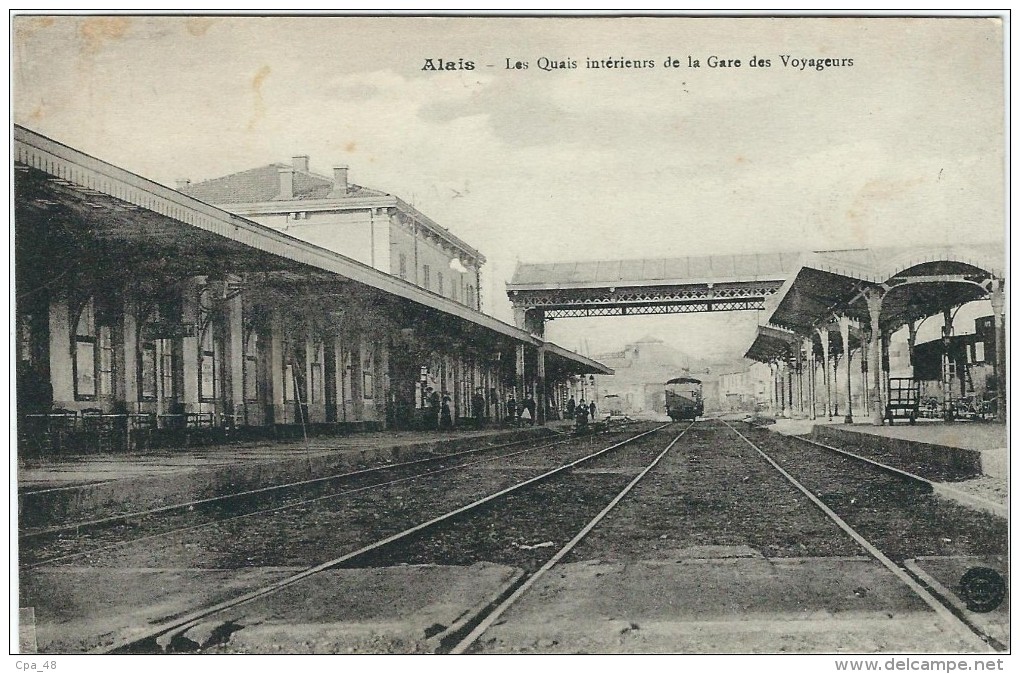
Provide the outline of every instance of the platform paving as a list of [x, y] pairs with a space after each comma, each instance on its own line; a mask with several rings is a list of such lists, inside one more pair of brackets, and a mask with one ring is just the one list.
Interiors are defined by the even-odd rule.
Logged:
[[536, 584], [478, 643], [481, 653], [669, 653], [974, 652], [975, 642], [946, 623], [883, 566], [864, 557], [768, 559], [746, 551], [728, 554], [721, 550], [708, 557], [692, 557], [679, 551], [671, 558], [624, 563], [595, 560], [565, 564]]
[[990, 422], [945, 422], [919, 419], [917, 425], [875, 426], [861, 423], [848, 425], [836, 420], [779, 419], [765, 428], [784, 435], [805, 436], [841, 449], [865, 455], [881, 463], [890, 463], [889, 456], [899, 456], [901, 466], [914, 461], [927, 461], [934, 465], [972, 467], [951, 481], [932, 479], [937, 494], [968, 507], [986, 511], [1002, 517], [1008, 515], [1009, 493], [1007, 436], [1005, 426]]
[[851, 424], [848, 429], [855, 432], [927, 443], [983, 451], [1004, 449], [1007, 445], [1006, 425], [993, 422], [980, 422], [962, 421], [954, 422], [932, 421], [921, 419], [913, 426], [903, 423], [890, 426], [886, 425], [878, 426], [863, 424]]
[[[432, 653], [444, 635], [461, 617], [475, 614], [521, 574], [516, 568], [479, 562], [469, 567], [417, 566], [330, 570], [200, 622], [162, 635], [151, 644], [153, 649], [194, 650], [201, 648], [233, 653]], [[111, 569], [61, 568], [32, 571], [23, 581], [22, 602], [32, 601], [38, 650], [44, 653], [97, 653], [110, 646], [147, 635], [148, 631], [202, 606], [233, 598], [300, 572], [300, 568], [268, 567], [228, 571], [211, 569]]]

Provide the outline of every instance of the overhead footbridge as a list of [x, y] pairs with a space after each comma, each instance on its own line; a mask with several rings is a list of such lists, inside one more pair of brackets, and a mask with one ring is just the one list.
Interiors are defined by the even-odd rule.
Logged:
[[692, 256], [656, 259], [614, 260], [536, 264], [519, 263], [512, 280], [507, 285], [508, 296], [514, 308], [516, 324], [536, 335], [542, 335], [544, 321], [557, 318], [664, 314], [763, 309], [766, 298], [778, 292], [789, 277], [798, 269], [801, 252]]

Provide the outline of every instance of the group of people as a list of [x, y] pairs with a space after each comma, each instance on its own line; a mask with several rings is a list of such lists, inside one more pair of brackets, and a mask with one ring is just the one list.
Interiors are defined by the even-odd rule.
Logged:
[[[431, 387], [426, 387], [425, 410], [428, 426], [440, 430], [451, 430], [454, 426], [452, 411], [452, 399], [445, 391], [441, 394]], [[519, 404], [511, 392], [505, 403], [506, 416], [511, 423], [518, 426], [526, 425], [533, 426], [537, 418], [537, 405], [532, 395], [528, 394]], [[566, 418], [575, 420], [578, 425], [587, 424], [589, 419], [595, 420], [597, 409], [594, 401], [588, 403], [582, 398], [578, 404], [572, 396], [566, 404]], [[472, 397], [472, 406], [476, 420], [480, 424], [484, 419], [486, 399], [479, 389]]]
[[566, 410], [568, 419], [574, 419], [578, 425], [583, 425], [587, 423], [589, 419], [594, 420], [596, 417], [597, 407], [594, 401], [588, 403], [582, 398], [580, 403], [576, 403], [572, 396], [568, 401]]
[[515, 425], [534, 425], [536, 418], [537, 405], [530, 393], [519, 405], [512, 393], [506, 401], [506, 410], [507, 418], [511, 420]]
[[426, 417], [428, 421], [428, 425], [436, 429], [449, 430], [453, 428], [452, 406], [451, 408], [452, 398], [444, 391], [442, 395], [431, 387], [427, 387], [425, 399], [426, 409]]

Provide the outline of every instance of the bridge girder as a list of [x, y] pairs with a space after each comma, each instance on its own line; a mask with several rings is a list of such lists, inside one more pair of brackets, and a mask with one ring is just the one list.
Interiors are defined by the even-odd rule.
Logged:
[[770, 281], [657, 285], [651, 286], [615, 287], [608, 284], [600, 287], [574, 288], [510, 289], [508, 295], [514, 307], [519, 310], [543, 312], [545, 318], [685, 313], [762, 309], [765, 298], [781, 289], [782, 280]]

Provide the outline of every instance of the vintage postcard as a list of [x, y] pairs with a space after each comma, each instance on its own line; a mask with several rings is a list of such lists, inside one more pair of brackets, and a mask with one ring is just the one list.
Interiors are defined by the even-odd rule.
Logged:
[[[1006, 16], [614, 15], [268, 15], [13, 13], [11, 18], [14, 422], [12, 543], [11, 648], [20, 669], [55, 669], [67, 654], [105, 654], [114, 668], [138, 662], [120, 654], [203, 654], [197, 666], [214, 669], [230, 654], [671, 654], [700, 669], [719, 665], [702, 655], [825, 654], [834, 669], [1001, 669], [1010, 649], [1008, 532]], [[783, 666], [807, 668], [818, 659], [787, 657]], [[300, 664], [335, 669], [336, 659]]]

